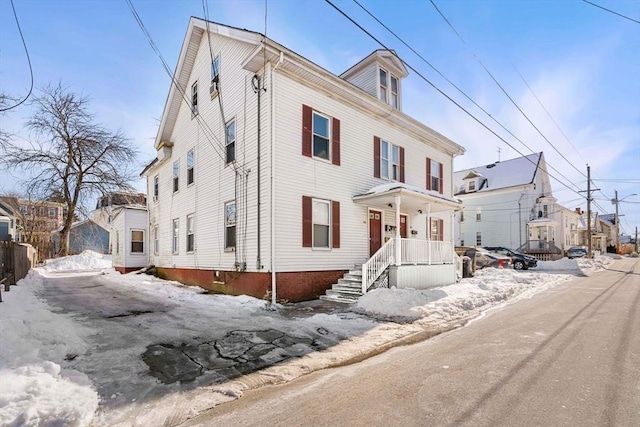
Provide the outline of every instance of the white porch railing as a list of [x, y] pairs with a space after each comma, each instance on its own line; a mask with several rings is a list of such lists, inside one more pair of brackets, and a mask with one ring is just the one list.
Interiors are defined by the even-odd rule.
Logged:
[[[417, 264], [426, 265], [449, 264], [455, 264], [459, 263], [459, 258], [455, 252], [453, 242], [419, 240], [402, 238], [400, 239], [401, 245], [401, 260], [400, 264]], [[395, 262], [395, 238], [391, 238], [366, 262], [362, 266], [362, 294], [366, 293], [368, 289], [375, 281], [389, 266]]]
[[455, 255], [454, 247], [452, 242], [422, 240], [416, 239], [407, 239], [403, 238], [401, 241], [401, 264], [425, 264], [429, 265], [436, 264], [451, 264], [455, 263]]
[[369, 260], [362, 265], [362, 293], [365, 294], [367, 290], [375, 281], [395, 260], [395, 239], [392, 238], [387, 241]]

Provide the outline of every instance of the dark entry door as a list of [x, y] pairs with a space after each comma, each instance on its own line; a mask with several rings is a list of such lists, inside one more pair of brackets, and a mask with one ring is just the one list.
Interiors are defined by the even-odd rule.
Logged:
[[370, 210], [369, 213], [369, 226], [370, 248], [370, 256], [374, 254], [382, 245], [382, 214], [380, 211]]
[[400, 234], [401, 238], [407, 238], [407, 216], [405, 215], [400, 215]]

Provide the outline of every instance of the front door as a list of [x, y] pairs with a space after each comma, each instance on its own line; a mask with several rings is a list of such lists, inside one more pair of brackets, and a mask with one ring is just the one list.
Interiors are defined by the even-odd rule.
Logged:
[[373, 210], [369, 210], [369, 226], [370, 248], [370, 257], [382, 246], [382, 212]]
[[405, 215], [400, 215], [400, 237], [402, 238], [406, 238], [408, 237], [407, 232], [407, 216]]

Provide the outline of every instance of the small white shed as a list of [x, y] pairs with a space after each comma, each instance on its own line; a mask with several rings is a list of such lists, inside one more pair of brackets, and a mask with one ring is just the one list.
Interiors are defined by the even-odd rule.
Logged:
[[149, 261], [148, 234], [148, 212], [146, 208], [141, 206], [122, 206], [117, 208], [112, 219], [111, 227], [112, 257], [112, 264], [115, 269], [122, 273], [126, 273], [137, 270], [148, 265]]

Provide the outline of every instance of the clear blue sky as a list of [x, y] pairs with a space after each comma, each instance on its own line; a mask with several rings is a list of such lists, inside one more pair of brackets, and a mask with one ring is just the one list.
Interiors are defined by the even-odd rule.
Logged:
[[[466, 42], [461, 41], [428, 1], [358, 1], [528, 146], [524, 147], [385, 30], [351, 0], [333, 0], [336, 4], [437, 86], [497, 132], [523, 155], [543, 150], [548, 163], [568, 179], [549, 169], [552, 175], [586, 190], [586, 169], [588, 162], [595, 186], [602, 190], [594, 194], [597, 204], [607, 213], [615, 210], [610, 201], [616, 188], [620, 198], [640, 191], [640, 25], [578, 0], [466, 1], [436, 0], [436, 4]], [[33, 66], [36, 89], [61, 81], [75, 92], [89, 96], [98, 121], [113, 130], [121, 129], [139, 146], [141, 165], [154, 157], [153, 141], [171, 83], [132, 15], [125, 0], [59, 1], [13, 0]], [[380, 46], [323, 1], [267, 1], [267, 36], [333, 72], [339, 74]], [[403, 110], [466, 148], [466, 154], [454, 161], [457, 170], [497, 161], [500, 146], [502, 160], [522, 155], [491, 134], [411, 71], [403, 85]], [[135, 7], [170, 67], [175, 67], [190, 16], [204, 17], [202, 1], [132, 0]], [[27, 93], [30, 83], [28, 66], [9, 0], [0, 0], [0, 90], [19, 99]], [[223, 1], [208, 0], [209, 20], [265, 33], [265, 0]], [[629, 234], [640, 224], [640, 196], [632, 196], [620, 203], [622, 229]], [[20, 128], [32, 110], [24, 104], [0, 119], [2, 128], [18, 134], [18, 138], [30, 138]], [[640, 21], [640, 1], [592, 0], [598, 4]], [[552, 179], [553, 193], [566, 208], [587, 207], [578, 194]], [[525, 119], [473, 57], [478, 56], [512, 98], [565, 159]], [[0, 192], [16, 189], [18, 178], [2, 170], [0, 180]], [[521, 79], [516, 68], [533, 90], [534, 96]], [[553, 121], [536, 100], [536, 96], [553, 117]]]

